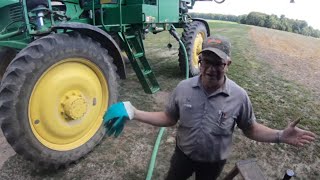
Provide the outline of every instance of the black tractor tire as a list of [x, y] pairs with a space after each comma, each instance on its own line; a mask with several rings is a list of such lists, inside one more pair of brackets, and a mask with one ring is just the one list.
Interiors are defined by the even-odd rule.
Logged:
[[120, 36], [116, 33], [110, 35], [112, 36], [112, 37], [120, 48], [121, 50], [121, 55], [123, 59], [126, 64], [130, 64], [130, 61], [128, 56], [125, 50], [125, 46], [124, 42], [120, 39]]
[[6, 47], [2, 47], [0, 50], [0, 83], [1, 81], [1, 80], [7, 68], [10, 63], [14, 58], [15, 57], [17, 52], [16, 51], [15, 49]]
[[213, 0], [217, 3], [220, 4], [225, 2], [225, 0]]
[[[194, 55], [198, 53], [200, 53], [194, 50], [195, 44], [196, 38], [197, 40], [197, 35], [201, 34], [202, 36], [203, 42], [206, 38], [208, 33], [205, 26], [206, 25], [199, 21], [194, 21], [185, 25], [184, 30], [182, 34], [182, 38], [181, 39], [185, 46], [187, 52], [189, 67], [189, 77], [191, 77], [195, 76], [199, 74], [200, 70], [198, 62], [198, 59], [194, 59]], [[180, 45], [179, 52], [179, 66], [182, 73], [186, 74], [186, 66], [185, 55], [184, 55], [182, 47]], [[202, 48], [202, 42], [201, 44], [201, 50]], [[200, 49], [197, 50], [200, 51]]]
[[107, 88], [109, 92], [107, 95], [109, 98], [107, 103], [105, 99], [97, 99], [97, 101], [104, 101], [104, 104], [109, 106], [117, 101], [118, 97], [118, 76], [116, 73], [116, 67], [114, 66], [112, 57], [108, 55], [108, 51], [100, 46], [100, 44], [94, 41], [89, 37], [81, 35], [77, 33], [72, 33], [68, 34], [55, 34], [46, 36], [35, 41], [30, 44], [18, 54], [9, 66], [3, 78], [0, 90], [0, 115], [1, 128], [5, 137], [9, 143], [18, 154], [22, 155], [25, 159], [30, 160], [40, 167], [47, 169], [63, 167], [79, 159], [92, 151], [95, 146], [102, 140], [105, 134], [105, 126], [97, 124], [97, 129], [90, 139], [83, 144], [70, 150], [61, 151], [50, 148], [46, 146], [37, 139], [31, 127], [29, 119], [29, 107], [30, 99], [38, 81], [41, 77], [55, 65], [62, 63], [62, 60], [70, 58], [83, 58], [97, 67], [107, 83]]

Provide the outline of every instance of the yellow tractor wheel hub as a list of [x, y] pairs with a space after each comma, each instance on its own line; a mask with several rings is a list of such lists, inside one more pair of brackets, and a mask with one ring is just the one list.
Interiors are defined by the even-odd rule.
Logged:
[[202, 50], [202, 45], [205, 38], [205, 34], [203, 32], [199, 32], [196, 36], [195, 38], [193, 50], [192, 64], [193, 67], [195, 68], [199, 68], [199, 59], [198, 55]]
[[71, 92], [69, 93], [68, 93], [62, 98], [64, 99], [61, 104], [62, 108], [62, 109], [61, 113], [66, 115], [67, 117], [64, 118], [70, 117], [70, 120], [74, 120], [82, 118], [86, 113], [87, 111], [87, 104], [86, 100], [82, 97], [81, 93]]
[[55, 64], [42, 74], [35, 85], [29, 100], [29, 122], [33, 133], [38, 140], [45, 146], [51, 149], [59, 151], [67, 151], [79, 147], [89, 141], [97, 132], [101, 126], [103, 115], [107, 107], [109, 98], [108, 85], [105, 77], [101, 70], [92, 62], [82, 58], [69, 58]]

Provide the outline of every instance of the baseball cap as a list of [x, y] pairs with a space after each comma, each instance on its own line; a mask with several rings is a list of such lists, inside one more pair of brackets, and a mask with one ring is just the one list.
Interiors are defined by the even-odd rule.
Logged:
[[209, 36], [211, 37], [207, 37], [203, 44], [203, 49], [199, 54], [199, 55], [202, 53], [207, 51], [215, 53], [218, 56], [225, 61], [229, 59], [230, 59], [231, 53], [231, 45], [230, 41], [226, 38], [221, 36]]

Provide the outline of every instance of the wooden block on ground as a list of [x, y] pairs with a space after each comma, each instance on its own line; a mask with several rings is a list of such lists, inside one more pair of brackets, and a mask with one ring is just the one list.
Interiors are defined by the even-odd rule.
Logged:
[[246, 180], [264, 180], [266, 179], [259, 166], [257, 165], [256, 160], [257, 159], [250, 159], [246, 160], [242, 160], [237, 162], [236, 165], [242, 177]]

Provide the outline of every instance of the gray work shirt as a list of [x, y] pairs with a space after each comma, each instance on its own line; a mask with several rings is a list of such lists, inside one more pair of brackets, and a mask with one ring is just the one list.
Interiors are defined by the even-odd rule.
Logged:
[[251, 103], [246, 91], [231, 80], [226, 77], [224, 85], [213, 93], [209, 95], [203, 89], [199, 76], [197, 76], [180, 82], [173, 92], [166, 106], [165, 111], [174, 118], [180, 121], [177, 132], [177, 145], [187, 156], [196, 161], [209, 162], [223, 160], [227, 159], [231, 151], [232, 139], [232, 135], [234, 130], [235, 124], [244, 131], [251, 126], [255, 119]]

